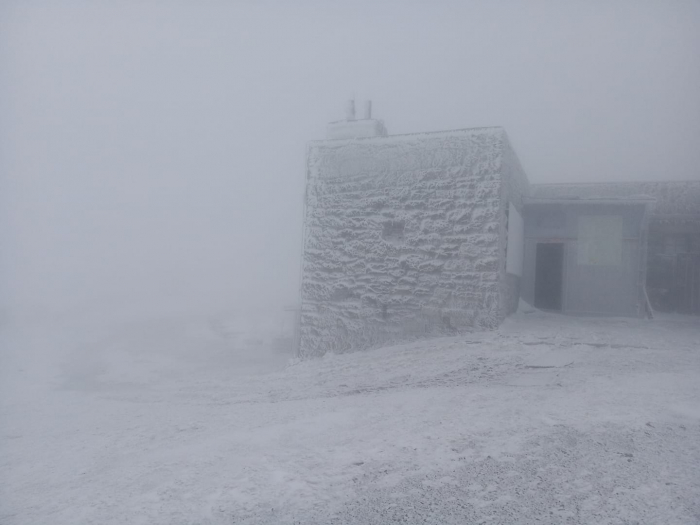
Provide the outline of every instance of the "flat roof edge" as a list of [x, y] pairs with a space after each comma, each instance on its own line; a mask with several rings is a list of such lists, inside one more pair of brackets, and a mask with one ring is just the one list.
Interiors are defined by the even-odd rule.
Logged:
[[558, 198], [536, 197], [529, 197], [524, 200], [524, 205], [545, 204], [631, 204], [647, 204], [656, 203], [657, 199], [650, 197], [609, 198], [584, 198], [576, 197], [568, 198], [562, 197]]
[[686, 179], [662, 180], [644, 180], [622, 181], [611, 181], [589, 182], [558, 182], [536, 183], [531, 183], [531, 186], [536, 187], [553, 186], [557, 187], [570, 186], [592, 186], [615, 185], [620, 185], [657, 184], [659, 183], [664, 184], [680, 183], [685, 184], [689, 183], [696, 184], [700, 184], [700, 180]]
[[463, 128], [444, 130], [431, 131], [396, 134], [391, 134], [384, 136], [377, 136], [350, 138], [328, 139], [316, 139], [308, 141], [309, 145], [328, 143], [350, 142], [372, 140], [389, 140], [393, 138], [416, 137], [426, 135], [439, 135], [460, 134], [470, 132], [486, 131], [490, 130], [495, 131], [499, 130], [505, 133], [505, 128], [502, 126], [482, 126], [484, 127]]

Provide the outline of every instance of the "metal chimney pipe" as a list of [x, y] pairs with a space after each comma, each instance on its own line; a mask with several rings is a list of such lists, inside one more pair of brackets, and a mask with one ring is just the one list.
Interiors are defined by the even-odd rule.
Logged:
[[349, 100], [346, 107], [346, 120], [350, 121], [354, 121], [355, 119], [355, 104], [354, 100]]
[[364, 119], [370, 120], [372, 117], [372, 101], [370, 100], [366, 100], [364, 106]]

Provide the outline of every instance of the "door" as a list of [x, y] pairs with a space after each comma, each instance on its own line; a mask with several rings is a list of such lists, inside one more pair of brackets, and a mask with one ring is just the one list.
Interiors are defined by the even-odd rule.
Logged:
[[545, 310], [562, 311], [563, 276], [564, 248], [564, 243], [537, 243], [536, 248], [535, 273], [535, 307]]
[[681, 313], [690, 314], [700, 314], [700, 254], [685, 253], [676, 255], [675, 274], [675, 289], [676, 311]]

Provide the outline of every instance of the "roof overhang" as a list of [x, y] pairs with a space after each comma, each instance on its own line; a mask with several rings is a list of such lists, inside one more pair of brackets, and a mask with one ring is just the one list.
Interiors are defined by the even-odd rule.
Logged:
[[540, 198], [527, 197], [524, 202], [524, 206], [531, 209], [543, 207], [550, 205], [582, 206], [591, 205], [602, 206], [600, 205], [619, 206], [644, 206], [651, 207], [655, 204], [656, 199], [650, 197], [628, 198]]

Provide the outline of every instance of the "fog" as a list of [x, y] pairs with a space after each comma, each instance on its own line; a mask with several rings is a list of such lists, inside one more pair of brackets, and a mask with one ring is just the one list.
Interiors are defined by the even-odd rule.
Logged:
[[83, 312], [97, 309], [242, 307], [278, 309], [297, 302], [306, 142], [324, 137], [325, 123], [341, 118], [347, 98], [370, 99], [391, 134], [496, 125], [505, 127], [531, 182], [681, 179], [700, 178], [700, 5], [696, 2], [486, 2], [429, 4], [425, 2], [282, 3], [4, 2], [0, 10], [0, 168], [2, 172], [2, 300], [4, 307], [56, 312]]
[[[149, 523], [245, 524], [488, 523], [651, 523], [697, 523], [700, 452], [700, 60], [700, 1], [373, 1], [335, 2], [8, 0], [0, 3], [0, 522], [4, 525]], [[349, 100], [373, 102], [373, 119], [343, 121]], [[529, 183], [639, 181], [633, 185], [535, 186]], [[338, 120], [332, 132], [352, 139], [323, 142], [327, 123]]]

